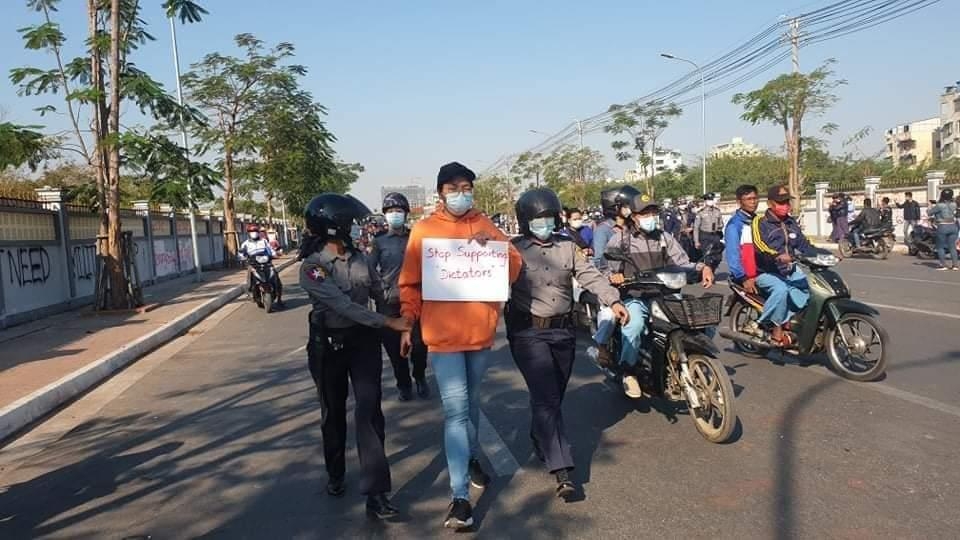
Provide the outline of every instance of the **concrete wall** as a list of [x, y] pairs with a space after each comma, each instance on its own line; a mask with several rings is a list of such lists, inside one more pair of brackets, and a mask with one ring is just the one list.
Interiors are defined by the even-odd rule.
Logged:
[[3, 317], [14, 316], [62, 302], [70, 297], [66, 258], [59, 244], [26, 244], [18, 246], [0, 245], [0, 279], [2, 283]]

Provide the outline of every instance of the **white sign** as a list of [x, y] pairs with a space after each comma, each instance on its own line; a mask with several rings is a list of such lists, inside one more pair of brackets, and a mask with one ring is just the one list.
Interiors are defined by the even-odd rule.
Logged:
[[441, 301], [476, 301], [503, 302], [508, 299], [509, 289], [509, 268], [508, 243], [501, 241], [488, 241], [485, 246], [463, 239], [445, 239], [427, 238], [422, 241], [422, 295], [424, 300]]

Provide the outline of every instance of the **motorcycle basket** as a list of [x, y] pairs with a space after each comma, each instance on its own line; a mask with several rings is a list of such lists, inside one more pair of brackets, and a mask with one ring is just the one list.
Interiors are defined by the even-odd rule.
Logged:
[[660, 301], [668, 316], [676, 323], [682, 326], [693, 328], [701, 328], [718, 325], [721, 321], [724, 296], [719, 294], [705, 294], [699, 297], [685, 294], [679, 297], [673, 296], [664, 297]]

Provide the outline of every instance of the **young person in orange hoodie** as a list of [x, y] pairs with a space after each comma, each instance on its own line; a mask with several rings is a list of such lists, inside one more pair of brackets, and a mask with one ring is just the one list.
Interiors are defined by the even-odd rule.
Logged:
[[[422, 297], [422, 242], [424, 238], [468, 239], [484, 246], [488, 240], [508, 241], [507, 236], [496, 227], [491, 220], [473, 208], [473, 186], [476, 176], [472, 170], [454, 161], [440, 168], [437, 179], [437, 188], [441, 201], [439, 208], [428, 218], [417, 223], [411, 231], [399, 279], [399, 284], [402, 316], [413, 321], [419, 320], [423, 339], [428, 349], [428, 356], [438, 383], [445, 417], [444, 434], [445, 449], [453, 500], [443, 526], [454, 529], [461, 529], [473, 526], [472, 508], [469, 501], [469, 484], [483, 489], [491, 480], [478, 461], [477, 427], [479, 422], [479, 388], [494, 340], [502, 304], [497, 302], [461, 301], [425, 301]], [[521, 254], [509, 244], [509, 279], [512, 284], [518, 277], [522, 263]], [[402, 334], [402, 351], [405, 356], [412, 346], [411, 333]]]

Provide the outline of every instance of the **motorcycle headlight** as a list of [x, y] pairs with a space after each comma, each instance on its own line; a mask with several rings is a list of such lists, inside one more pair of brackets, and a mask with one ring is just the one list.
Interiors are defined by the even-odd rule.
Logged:
[[818, 254], [815, 259], [815, 263], [820, 266], [834, 266], [839, 263], [837, 257], [832, 254]]
[[256, 257], [256, 262], [263, 264], [269, 262], [269, 257], [267, 256], [262, 256], [262, 255]]
[[657, 279], [661, 281], [665, 286], [671, 289], [682, 289], [687, 283], [687, 277], [686, 273], [669, 273], [665, 272], [656, 274]]

